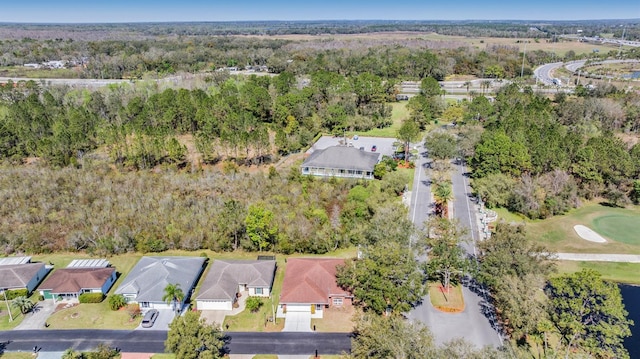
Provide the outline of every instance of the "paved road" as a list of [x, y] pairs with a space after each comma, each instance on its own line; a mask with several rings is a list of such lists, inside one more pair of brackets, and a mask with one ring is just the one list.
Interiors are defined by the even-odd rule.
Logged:
[[[420, 321], [431, 329], [437, 344], [442, 344], [455, 338], [463, 338], [478, 347], [491, 346], [497, 347], [501, 345], [501, 340], [496, 330], [493, 329], [488, 317], [492, 316], [493, 310], [487, 303], [481, 295], [475, 293], [481, 293], [481, 288], [473, 288], [472, 291], [468, 285], [462, 289], [466, 304], [464, 312], [457, 314], [443, 313], [433, 308], [428, 296], [423, 297], [421, 304], [412, 309], [406, 316], [410, 319]], [[428, 165], [429, 161], [424, 150], [420, 147], [421, 156], [416, 160], [416, 172], [414, 178], [410, 215], [413, 222], [419, 229], [433, 209], [430, 188], [430, 180], [426, 177], [425, 169]], [[453, 189], [455, 195], [454, 214], [463, 226], [471, 227], [477, 232], [475, 213], [467, 195], [470, 191], [466, 177], [462, 175], [465, 170], [463, 166], [455, 166], [456, 169], [452, 175]], [[471, 242], [464, 245], [465, 250], [470, 253], [475, 253], [475, 244]], [[474, 240], [478, 236], [474, 234]]]
[[640, 263], [640, 255], [622, 254], [603, 254], [581, 253], [557, 253], [555, 258], [559, 260], [574, 261], [584, 261], [607, 262], [612, 262], [635, 263]]
[[423, 147], [421, 142], [417, 147], [419, 152], [418, 157], [415, 162], [415, 168], [414, 181], [412, 187], [410, 211], [410, 219], [419, 230], [421, 230], [425, 221], [432, 212], [433, 211], [433, 207], [431, 199], [431, 182], [426, 173], [426, 169], [428, 168], [430, 161], [427, 157], [426, 149]]
[[[124, 352], [151, 353], [159, 353], [164, 352], [164, 342], [167, 335], [167, 331], [129, 331], [107, 330], [23, 330], [19, 331], [0, 331], [0, 349], [7, 351], [31, 351], [35, 345], [43, 352], [59, 352], [71, 348], [78, 350], [90, 350], [102, 343], [118, 348]], [[285, 333], [229, 332], [228, 351], [232, 354], [256, 354], [311, 355], [317, 350], [319, 354], [338, 354], [351, 351], [350, 333]]]
[[534, 76], [541, 82], [546, 85], [554, 85], [553, 80], [553, 71], [554, 71], [562, 67], [563, 62], [556, 62], [554, 63], [550, 63], [537, 67], [534, 71]]

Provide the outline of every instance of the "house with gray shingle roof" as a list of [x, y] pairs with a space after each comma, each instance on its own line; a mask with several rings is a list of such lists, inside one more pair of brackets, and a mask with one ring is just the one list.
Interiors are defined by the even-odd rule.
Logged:
[[30, 294], [46, 276], [50, 269], [43, 263], [35, 263], [31, 262], [31, 257], [8, 257], [0, 259], [0, 289], [9, 290], [27, 289]]
[[208, 273], [201, 286], [200, 292], [196, 299], [198, 310], [231, 310], [239, 295], [269, 297], [274, 279], [276, 264], [276, 260], [215, 260], [210, 268]]
[[311, 175], [329, 177], [342, 177], [353, 178], [374, 179], [373, 173], [375, 165], [379, 162], [380, 154], [357, 149], [353, 147], [335, 146], [320, 150], [316, 150], [305, 160], [301, 166], [301, 171], [303, 175]]
[[115, 292], [124, 296], [128, 302], [139, 303], [142, 310], [151, 308], [160, 309], [172, 309], [171, 305], [163, 301], [164, 291], [168, 284], [178, 284], [186, 296], [180, 306], [182, 307], [191, 294], [206, 265], [206, 258], [181, 256], [171, 257], [149, 257], [145, 256], [140, 259]]

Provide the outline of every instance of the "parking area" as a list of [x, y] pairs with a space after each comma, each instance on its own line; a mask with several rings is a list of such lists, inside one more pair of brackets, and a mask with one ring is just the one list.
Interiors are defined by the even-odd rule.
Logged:
[[137, 330], [163, 330], [165, 331], [169, 329], [169, 325], [173, 320], [175, 316], [173, 310], [169, 309], [158, 309], [159, 314], [153, 326], [149, 328], [143, 328], [140, 323], [136, 329]]
[[[346, 138], [346, 145], [360, 149], [361, 148], [368, 152], [372, 152], [372, 146], [376, 146], [376, 150], [373, 152], [380, 153], [387, 156], [392, 156], [394, 152], [394, 143], [398, 141], [392, 138], [372, 137], [365, 137], [354, 135], [354, 136]], [[345, 145], [345, 137], [323, 136], [306, 152], [307, 155], [316, 150], [321, 150], [332, 146]]]

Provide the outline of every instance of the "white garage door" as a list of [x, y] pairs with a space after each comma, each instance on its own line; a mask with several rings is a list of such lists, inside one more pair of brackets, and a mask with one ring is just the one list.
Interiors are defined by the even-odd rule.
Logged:
[[199, 300], [196, 305], [198, 310], [232, 310], [232, 303], [229, 301]]
[[286, 308], [287, 308], [287, 312], [311, 312], [311, 305], [307, 304], [303, 305], [294, 305], [288, 304]]

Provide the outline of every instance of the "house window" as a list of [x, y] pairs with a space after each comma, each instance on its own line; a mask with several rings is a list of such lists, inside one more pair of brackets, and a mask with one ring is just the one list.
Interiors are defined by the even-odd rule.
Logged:
[[323, 305], [321, 304], [316, 304], [316, 311], [321, 311], [323, 309]]
[[255, 294], [258, 295], [262, 295], [263, 293], [263, 288], [255, 288]]
[[150, 306], [149, 302], [141, 302], [140, 304], [141, 308], [150, 308]]
[[336, 306], [342, 306], [343, 304], [343, 298], [333, 298], [333, 305]]

